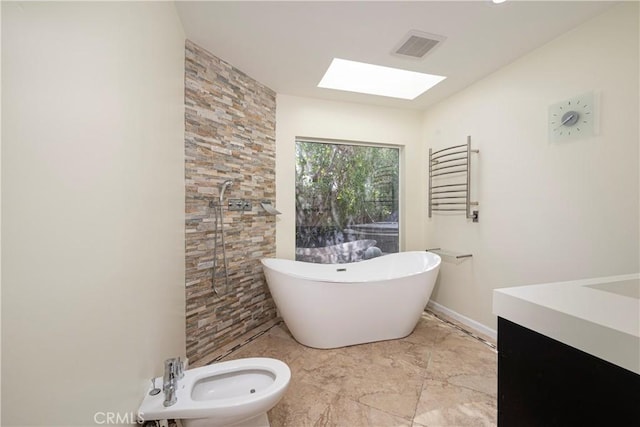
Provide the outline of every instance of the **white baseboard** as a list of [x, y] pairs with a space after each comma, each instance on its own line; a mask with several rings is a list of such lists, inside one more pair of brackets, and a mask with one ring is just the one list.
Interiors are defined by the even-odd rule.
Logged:
[[437, 313], [440, 313], [453, 319], [477, 332], [495, 340], [497, 339], [497, 334], [496, 330], [490, 328], [476, 321], [458, 313], [434, 301], [429, 301], [426, 307]]

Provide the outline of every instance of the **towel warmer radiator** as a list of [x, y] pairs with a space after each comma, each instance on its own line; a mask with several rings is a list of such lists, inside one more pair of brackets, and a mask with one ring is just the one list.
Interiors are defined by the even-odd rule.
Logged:
[[479, 149], [471, 150], [471, 137], [467, 136], [467, 144], [453, 146], [435, 151], [429, 148], [429, 207], [428, 216], [432, 218], [432, 212], [442, 211], [446, 212], [465, 211], [466, 217], [478, 223], [478, 211], [470, 208], [479, 204], [470, 198], [471, 177], [471, 153], [479, 153]]

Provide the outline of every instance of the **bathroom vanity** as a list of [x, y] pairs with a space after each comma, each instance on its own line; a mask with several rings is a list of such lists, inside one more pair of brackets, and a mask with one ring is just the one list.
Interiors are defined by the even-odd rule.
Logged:
[[493, 295], [493, 311], [498, 317], [498, 425], [502, 427], [520, 426], [640, 426], [640, 274], [603, 278], [496, 289]]

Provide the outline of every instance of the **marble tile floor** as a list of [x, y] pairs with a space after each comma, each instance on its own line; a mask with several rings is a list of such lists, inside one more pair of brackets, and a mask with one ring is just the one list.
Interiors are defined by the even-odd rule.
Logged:
[[494, 349], [425, 311], [413, 334], [401, 339], [327, 350], [321, 350], [305, 347], [294, 340], [282, 322], [226, 357], [225, 360], [249, 357], [271, 357], [287, 362], [292, 372], [292, 378], [285, 396], [268, 414], [272, 427], [336, 426], [341, 427], [438, 427], [495, 426], [497, 421], [497, 354]]

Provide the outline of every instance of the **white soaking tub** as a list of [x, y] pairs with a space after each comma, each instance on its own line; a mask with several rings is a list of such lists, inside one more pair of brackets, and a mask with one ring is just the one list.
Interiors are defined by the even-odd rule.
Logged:
[[439, 269], [441, 260], [439, 256], [430, 252], [415, 251], [391, 254], [355, 263], [339, 264], [320, 264], [272, 258], [262, 259], [263, 268], [270, 291], [287, 327], [298, 342], [309, 347], [325, 349], [405, 337], [413, 331], [431, 295]]

